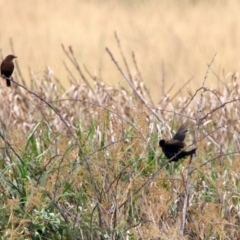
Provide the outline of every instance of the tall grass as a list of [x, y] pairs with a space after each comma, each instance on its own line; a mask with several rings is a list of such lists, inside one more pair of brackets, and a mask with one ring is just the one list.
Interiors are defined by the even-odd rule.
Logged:
[[[183, 95], [181, 89], [174, 95], [170, 95], [166, 89], [155, 105], [141, 76], [144, 69], [139, 70], [137, 59], [133, 56], [132, 63], [136, 68], [130, 70], [129, 63], [122, 50], [120, 40], [116, 37], [121, 58], [116, 58], [109, 47], [106, 51], [112, 62], [112, 67], [117, 69], [128, 86], [114, 87], [105, 83], [102, 79], [80, 64], [72, 48], [63, 48], [66, 58], [66, 70], [69, 75], [69, 88], [65, 90], [60, 81], [48, 68], [40, 78], [32, 71], [30, 88], [26, 88], [26, 80], [21, 73], [21, 69], [17, 68], [13, 86], [10, 90], [4, 86], [0, 89], [4, 104], [1, 113], [1, 173], [0, 178], [1, 204], [0, 239], [180, 239], [236, 239], [240, 237], [239, 227], [239, 130], [239, 100], [238, 73], [227, 74], [224, 78], [216, 74], [218, 85], [214, 88], [208, 87], [212, 63], [210, 58], [202, 88], [194, 88]], [[190, 149], [196, 143], [198, 153], [192, 160], [186, 159], [179, 162], [169, 164], [158, 147], [158, 141], [162, 138], [169, 138], [181, 123], [188, 121], [190, 130], [186, 140]], [[69, 66], [76, 69], [74, 73], [69, 70]]]

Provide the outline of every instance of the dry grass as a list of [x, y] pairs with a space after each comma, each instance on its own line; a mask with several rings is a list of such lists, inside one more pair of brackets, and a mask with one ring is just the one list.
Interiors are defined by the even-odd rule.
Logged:
[[[8, 5], [0, 2], [1, 36], [0, 40], [3, 56], [12, 51], [13, 45], [9, 45], [9, 37], [13, 38], [15, 54], [19, 57], [14, 75], [15, 83], [11, 89], [5, 88], [5, 81], [0, 81], [2, 101], [0, 116], [1, 127], [0, 196], [0, 239], [234, 239], [240, 239], [239, 190], [240, 173], [239, 152], [240, 147], [239, 96], [238, 56], [240, 37], [237, 29], [240, 19], [237, 13], [239, 2], [207, 1], [160, 1], [135, 2], [131, 1], [67, 1], [61, 4], [54, 1], [17, 1], [9, 0]], [[197, 144], [197, 154], [191, 161], [187, 159], [178, 163], [168, 164], [157, 145], [160, 138], [169, 138], [183, 121], [188, 121], [190, 129], [187, 139], [188, 147]], [[218, 54], [208, 68], [206, 64], [211, 62], [214, 52]], [[62, 43], [73, 47], [61, 50]], [[113, 31], [117, 31], [120, 41]]]
[[[180, 89], [175, 96], [167, 94], [158, 99], [158, 104], [152, 103], [138, 69], [131, 71], [127, 60], [124, 69], [116, 63], [123, 59], [116, 58], [109, 49], [108, 56], [123, 74], [123, 81], [127, 80], [130, 87], [116, 88], [105, 84], [101, 78], [94, 77], [92, 73], [82, 70], [72, 49], [65, 49], [66, 61], [77, 73], [72, 75], [69, 81], [70, 88], [66, 90], [62, 87], [59, 80], [47, 70], [41, 78], [32, 74], [30, 83], [31, 91], [25, 87], [25, 80], [17, 70], [15, 74], [15, 83], [12, 89], [6, 88], [4, 81], [0, 90], [4, 100], [4, 107], [1, 111], [2, 130], [0, 136], [2, 140], [1, 169], [1, 239], [53, 239], [61, 237], [68, 239], [150, 239], [195, 239], [236, 239], [240, 238], [239, 225], [239, 174], [240, 169], [239, 158], [239, 90], [237, 73], [227, 75], [223, 78], [217, 75], [218, 86], [210, 89], [208, 85], [209, 78], [207, 74], [202, 88], [194, 88], [182, 96]], [[159, 138], [170, 138], [171, 129], [175, 129], [187, 119], [190, 127], [190, 133], [187, 137], [189, 148], [194, 141], [199, 149], [191, 164], [188, 159], [178, 163], [168, 164], [158, 147]]]

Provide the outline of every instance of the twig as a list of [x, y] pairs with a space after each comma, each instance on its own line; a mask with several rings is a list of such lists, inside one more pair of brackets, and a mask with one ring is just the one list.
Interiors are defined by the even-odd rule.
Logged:
[[109, 55], [114, 63], [117, 67], [117, 68], [120, 72], [124, 78], [128, 83], [132, 89], [138, 97], [142, 102], [150, 111], [158, 120], [164, 124], [165, 124], [164, 120], [157, 115], [155, 111], [148, 106], [148, 104], [141, 94], [136, 89], [131, 80], [128, 78], [120, 67], [116, 60], [115, 59], [111, 52], [107, 47], [106, 50]]
[[222, 108], [226, 105], [233, 102], [238, 101], [240, 100], [240, 98], [238, 98], [228, 101], [217, 107], [210, 112], [206, 114], [206, 115], [199, 119], [199, 122], [203, 122], [201, 121], [203, 120], [209, 116], [209, 115]]
[[[184, 203], [182, 213], [182, 221], [181, 225], [180, 234], [182, 237], [184, 234], [186, 221], [186, 217], [188, 208], [188, 203], [190, 187], [191, 171], [192, 159], [192, 155], [191, 155], [189, 163], [188, 170], [186, 185]], [[205, 83], [208, 76], [209, 70], [211, 66], [214, 61], [216, 54], [214, 54], [214, 55], [211, 62], [208, 65], [207, 71], [206, 71], [202, 86], [202, 91], [198, 106], [197, 111], [196, 127], [194, 135], [193, 144], [196, 145], [197, 134], [197, 130], [199, 130], [200, 122], [200, 116], [202, 112], [203, 104], [203, 97], [205, 90]]]
[[125, 57], [122, 50], [121, 46], [120, 41], [117, 35], [117, 34], [116, 30], [114, 34], [117, 44], [118, 44], [118, 47], [120, 51], [122, 58], [128, 74], [129, 78], [131, 82], [133, 81], [129, 68]]
[[184, 86], [181, 86], [177, 92], [169, 99], [169, 101], [173, 101], [173, 100], [182, 90], [183, 88], [184, 90], [185, 86], [187, 86], [188, 83], [192, 81], [193, 77], [192, 77], [186, 81], [183, 85]]
[[62, 43], [62, 48], [64, 52], [69, 59], [77, 70], [79, 74], [85, 83], [89, 88], [92, 92], [94, 92], [92, 87], [88, 81], [85, 77], [77, 60], [75, 57], [72, 47], [69, 47], [69, 50], [70, 54], [68, 53], [63, 44]]
[[[132, 56], [134, 65], [139, 76], [142, 82], [144, 82], [142, 76], [141, 77], [141, 72], [139, 70], [135, 56], [135, 54], [136, 53], [132, 52]], [[154, 104], [152, 98], [148, 89], [145, 84], [143, 84], [144, 90], [145, 90], [150, 101], [153, 106]]]

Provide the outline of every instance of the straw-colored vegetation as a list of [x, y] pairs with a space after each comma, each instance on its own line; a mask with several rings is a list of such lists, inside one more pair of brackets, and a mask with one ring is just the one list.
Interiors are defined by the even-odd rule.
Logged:
[[[222, 70], [226, 73], [238, 70], [240, 65], [239, 51], [240, 53], [240, 34], [238, 30], [240, 23], [240, 17], [238, 11], [240, 4], [238, 0], [227, 1], [223, 0], [200, 1], [196, 0], [168, 0], [158, 1], [154, 0], [146, 1], [127, 0], [121, 1], [103, 0], [76, 0], [60, 1], [36, 0], [32, 1], [26, 0], [8, 0], [7, 5], [4, 1], [0, 1], [0, 47], [4, 56], [12, 52], [9, 46], [9, 38], [13, 39], [15, 50], [23, 75], [28, 83], [29, 68], [34, 71], [38, 78], [42, 78], [44, 70], [48, 65], [59, 79], [63, 82], [64, 86], [69, 86], [68, 76], [63, 66], [65, 58], [61, 48], [61, 44], [73, 47], [77, 58], [81, 64], [85, 64], [92, 74], [99, 76], [106, 82], [112, 85], [124, 84], [118, 71], [112, 67], [112, 63], [105, 51], [105, 47], [109, 47], [118, 58], [119, 53], [114, 40], [114, 32], [116, 31], [121, 39], [126, 57], [131, 59], [131, 52], [135, 52], [141, 74], [149, 89], [154, 100], [158, 101], [161, 95], [162, 81], [162, 69], [164, 69], [166, 90], [175, 84], [171, 94], [175, 93], [180, 85], [190, 79], [194, 80], [187, 87], [200, 87], [208, 60], [217, 52], [217, 57], [213, 65], [213, 70], [223, 77]], [[217, 83], [216, 78], [212, 78], [208, 81], [211, 86]], [[134, 72], [134, 65], [130, 62], [130, 67]]]
[[[139, 3], [126, 1], [117, 6], [112, 1], [102, 2], [68, 1], [68, 6], [56, 6], [56, 1], [47, 1], [44, 9], [40, 1], [31, 2], [20, 12], [20, 7], [25, 1], [8, 1], [17, 5], [8, 12], [23, 17], [23, 22], [32, 19], [24, 33], [13, 39], [10, 49], [19, 57], [16, 65], [13, 88], [7, 88], [3, 79], [1, 83], [0, 139], [1, 144], [0, 173], [0, 239], [186, 239], [240, 239], [240, 197], [239, 192], [240, 174], [239, 109], [240, 105], [238, 72], [233, 70], [239, 65], [237, 54], [237, 33], [233, 28], [240, 18], [226, 18], [225, 11], [237, 11], [238, 2], [202, 1], [167, 2], [157, 5], [152, 1]], [[169, 138], [185, 120], [189, 125], [189, 132], [186, 138], [188, 149], [197, 146], [197, 154], [192, 159], [188, 158], [177, 163], [168, 163], [158, 146], [159, 139]], [[66, 31], [70, 23], [62, 22], [61, 31], [57, 31], [54, 24], [62, 18], [64, 13], [71, 10], [67, 15], [84, 20], [85, 28], [78, 27], [78, 21]], [[43, 27], [53, 23], [48, 30], [42, 30], [43, 39], [31, 35], [34, 23], [38, 25], [40, 20], [33, 9], [42, 13]], [[221, 22], [232, 29], [225, 39], [217, 24]], [[46, 16], [49, 10], [56, 11], [49, 23]], [[60, 38], [58, 47], [52, 40], [55, 33]], [[210, 13], [209, 6], [219, 11], [218, 17]], [[21, 66], [31, 66], [30, 75], [26, 77], [27, 70]], [[59, 46], [67, 40], [73, 47]], [[28, 41], [32, 36], [33, 43], [26, 42], [23, 49], [23, 38]], [[198, 29], [189, 28], [190, 24], [199, 24]], [[217, 70], [221, 64], [230, 71]], [[214, 41], [217, 34], [222, 41]], [[0, 2], [0, 12], [5, 14]], [[181, 80], [171, 88], [176, 79]], [[126, 17], [119, 20], [124, 12]], [[31, 65], [40, 65], [34, 69]], [[59, 59], [64, 59], [64, 66]], [[86, 47], [95, 45], [94, 49]], [[8, 29], [5, 34], [11, 35]], [[66, 38], [69, 32], [71, 39]], [[117, 81], [121, 85], [114, 86]], [[91, 31], [94, 25], [96, 31]], [[49, 64], [51, 68], [43, 67]]]
[[[79, 75], [71, 75], [71, 86], [66, 92], [58, 81], [48, 70], [40, 81], [33, 73], [31, 77], [31, 92], [27, 89], [19, 71], [15, 75], [16, 85], [11, 89], [1, 88], [5, 108], [1, 112], [2, 130], [0, 136], [2, 140], [1, 185], [1, 239], [180, 239], [236, 239], [240, 237], [239, 224], [239, 173], [240, 169], [239, 156], [239, 94], [237, 73], [222, 78], [217, 76], [219, 86], [211, 90], [207, 86], [208, 76], [212, 63], [207, 67], [203, 86], [190, 92], [184, 98], [178, 93], [173, 97], [167, 94], [161, 97], [158, 104], [153, 103], [139, 72], [136, 67], [134, 74], [128, 71], [128, 63], [123, 55], [124, 66], [119, 66], [110, 49], [106, 50], [109, 57], [121, 73], [124, 80], [128, 82], [130, 87], [122, 89], [106, 86], [100, 78], [92, 77], [91, 72], [82, 71], [72, 49], [63, 49], [67, 58]], [[190, 149], [194, 143], [198, 148], [196, 157], [169, 164], [159, 149], [158, 144], [159, 138], [170, 138], [172, 131], [185, 121], [189, 122], [190, 132], [187, 137], [187, 142]]]

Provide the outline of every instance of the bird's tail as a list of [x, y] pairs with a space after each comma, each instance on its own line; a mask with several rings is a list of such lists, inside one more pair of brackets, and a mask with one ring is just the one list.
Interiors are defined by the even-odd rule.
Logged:
[[196, 153], [196, 149], [198, 148], [195, 148], [189, 151], [186, 151], [186, 156], [190, 156]]

